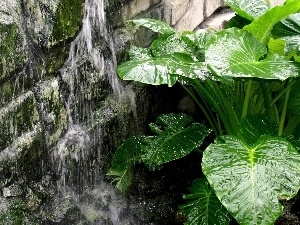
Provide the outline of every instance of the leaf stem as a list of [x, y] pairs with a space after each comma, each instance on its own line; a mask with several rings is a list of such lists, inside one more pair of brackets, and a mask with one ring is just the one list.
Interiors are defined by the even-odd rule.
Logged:
[[[285, 96], [283, 107], [279, 123], [278, 135], [281, 136], [283, 133], [285, 121], [286, 118], [287, 108], [290, 92], [291, 88], [287, 89]], [[288, 84], [287, 86], [289, 86]]]
[[247, 85], [247, 88], [245, 97], [243, 107], [242, 114], [241, 118], [243, 118], [248, 114], [248, 110], [250, 98], [252, 86], [253, 81], [250, 79]]
[[211, 127], [216, 136], [220, 135], [220, 134], [217, 129], [216, 126], [217, 126], [216, 121], [214, 121], [210, 114], [209, 114], [207, 110], [200, 102], [197, 98], [186, 86], [181, 83], [180, 83], [181, 85], [184, 89], [195, 102], [197, 105], [201, 110], [203, 112]]

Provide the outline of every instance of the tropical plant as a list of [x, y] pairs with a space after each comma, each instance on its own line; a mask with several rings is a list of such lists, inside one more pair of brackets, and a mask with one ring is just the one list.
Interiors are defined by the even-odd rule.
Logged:
[[[230, 220], [229, 212], [240, 224], [255, 224], [264, 225], [273, 224], [284, 209], [278, 200], [294, 198], [300, 188], [300, 80], [299, 76], [300, 66], [300, 0], [287, 0], [283, 6], [270, 7], [264, 0], [227, 0], [226, 3], [236, 12], [236, 16], [231, 19], [224, 30], [220, 31], [202, 33], [189, 31], [179, 33], [163, 22], [152, 19], [139, 19], [128, 21], [136, 26], [142, 26], [160, 34], [147, 49], [133, 46], [129, 52], [130, 60], [120, 65], [117, 72], [122, 79], [131, 80], [154, 85], [166, 84], [172, 87], [177, 81], [193, 99], [207, 120], [207, 124], [217, 138], [203, 151], [202, 168], [205, 178], [196, 179], [191, 188], [191, 193], [183, 196], [188, 202], [180, 208], [186, 212], [188, 225], [205, 224], [228, 224]], [[201, 124], [193, 122], [191, 118], [185, 115], [170, 114], [159, 117], [155, 124], [149, 125], [155, 136], [132, 137], [117, 149], [108, 174], [116, 176], [118, 188], [123, 191], [129, 186], [133, 173], [133, 165], [138, 162], [143, 162], [151, 169], [159, 169], [165, 163], [183, 157], [199, 147], [210, 131]]]

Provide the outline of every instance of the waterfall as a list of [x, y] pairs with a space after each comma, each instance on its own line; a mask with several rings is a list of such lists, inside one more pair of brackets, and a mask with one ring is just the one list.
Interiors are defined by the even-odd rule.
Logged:
[[[93, 94], [109, 83], [110, 95], [118, 101], [122, 101], [125, 92], [116, 75], [116, 58], [112, 38], [107, 30], [105, 22], [104, 5], [104, 0], [85, 0], [85, 6], [82, 27], [75, 39], [71, 44], [69, 56], [60, 72], [62, 81], [66, 83], [68, 88], [68, 96], [66, 106], [68, 114], [68, 130], [51, 151], [52, 160], [59, 177], [58, 187], [61, 198], [69, 198], [76, 203], [85, 219], [97, 225], [108, 224], [118, 225], [123, 224], [137, 224], [128, 211], [128, 206], [126, 200], [115, 192], [113, 186], [105, 182], [100, 166], [102, 129], [101, 124], [97, 126], [97, 113]], [[104, 106], [103, 114], [99, 117], [109, 117], [113, 113], [109, 108]], [[133, 92], [129, 92], [129, 100], [131, 105], [134, 105], [134, 96]]]

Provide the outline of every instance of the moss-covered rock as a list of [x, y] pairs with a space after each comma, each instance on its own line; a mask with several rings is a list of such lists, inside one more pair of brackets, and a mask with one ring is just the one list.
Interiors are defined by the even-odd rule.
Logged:
[[65, 40], [71, 37], [74, 37], [77, 31], [78, 31], [81, 24], [83, 13], [83, 6], [84, 1], [82, 0], [60, 0], [56, 13], [56, 21], [54, 25], [52, 33], [53, 41], [54, 42], [60, 42]]
[[51, 80], [45, 81], [38, 84], [35, 88], [35, 92], [38, 99], [38, 105], [41, 117], [41, 120], [43, 124], [45, 132], [46, 146], [51, 146], [57, 142], [67, 129], [68, 121], [67, 111], [65, 105], [63, 97], [60, 91], [59, 83], [57, 79], [53, 79]]
[[17, 67], [19, 67], [27, 61], [27, 56], [25, 52], [24, 45], [24, 40], [21, 34], [18, 26], [14, 23], [10, 24], [0, 24], [0, 79], [4, 79], [8, 77]]

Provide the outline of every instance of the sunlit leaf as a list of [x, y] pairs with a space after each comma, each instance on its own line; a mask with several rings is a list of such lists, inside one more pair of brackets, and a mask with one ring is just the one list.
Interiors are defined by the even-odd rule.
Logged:
[[141, 19], [136, 19], [130, 20], [127, 22], [131, 22], [138, 26], [142, 26], [147, 28], [155, 32], [157, 32], [163, 35], [168, 36], [175, 33], [175, 30], [167, 24], [165, 22], [158, 20], [150, 18], [139, 18]]
[[180, 76], [187, 77], [193, 79], [199, 78], [204, 80], [209, 74], [205, 64], [200, 62], [190, 62], [186, 63], [183, 58], [178, 57], [178, 55], [168, 55], [166, 56], [143, 60], [144, 59], [128, 61], [122, 64], [118, 67], [117, 71], [120, 77], [124, 80], [131, 80], [136, 81], [147, 84], [155, 85], [166, 84], [169, 86], [173, 86], [176, 82]]
[[248, 25], [243, 28], [252, 34], [262, 43], [267, 44], [269, 40], [271, 37], [271, 31], [276, 23], [277, 23], [281, 20], [290, 15], [297, 12], [300, 8], [300, 1], [298, 0], [292, 0], [281, 6], [275, 6], [275, 7], [268, 10], [267, 12], [256, 19], [249, 25]]
[[282, 212], [282, 207], [278, 199], [289, 199], [296, 195], [300, 187], [300, 155], [292, 145], [283, 138], [263, 136], [251, 148], [242, 140], [232, 136], [223, 136], [215, 143], [210, 145], [204, 152], [202, 163], [202, 169], [217, 196], [221, 202], [241, 225], [272, 225]]
[[285, 54], [285, 50], [284, 52], [286, 42], [284, 40], [280, 39], [275, 39], [271, 38], [268, 44], [268, 48], [270, 53], [275, 54], [281, 55], [284, 56]]
[[129, 51], [130, 60], [136, 60], [143, 59], [143, 60], [147, 59], [151, 59], [151, 53], [149, 49], [147, 48], [143, 48], [135, 46], [131, 46], [130, 50]]
[[151, 45], [151, 49], [152, 53], [155, 57], [157, 57], [174, 54], [175, 53], [182, 53], [192, 55], [193, 53], [192, 49], [183, 41], [179, 35], [172, 35], [165, 38], [159, 38], [153, 41]]
[[274, 38], [281, 38], [279, 39], [285, 40], [286, 44], [285, 48], [285, 52], [288, 53], [292, 51], [298, 51], [298, 49], [300, 45], [300, 13], [295, 13], [297, 14], [293, 14], [282, 20], [274, 26], [273, 31], [272, 29], [272, 34]]
[[270, 55], [266, 58], [261, 60], [267, 52], [266, 46], [260, 43], [249, 32], [235, 28], [230, 29], [224, 30], [218, 33], [213, 37], [211, 37], [207, 44], [206, 55], [206, 62], [216, 74], [220, 76], [239, 77], [254, 77], [268, 79], [278, 79], [283, 80], [294, 76], [298, 76], [299, 65], [284, 59], [284, 57], [277, 55]]
[[199, 123], [191, 123], [192, 119], [188, 116], [183, 114], [168, 114], [158, 117], [156, 123], [157, 129], [160, 129], [161, 131], [158, 136], [154, 137], [149, 145], [143, 147], [142, 151], [143, 151], [142, 159], [145, 164], [151, 169], [176, 159], [182, 158], [201, 145], [203, 140], [211, 131], [203, 125]]
[[181, 206], [181, 208], [187, 216], [187, 221], [183, 224], [188, 225], [212, 225], [210, 224], [219, 225], [228, 225], [231, 219], [231, 217], [224, 206], [222, 205], [212, 189], [209, 184], [206, 178], [199, 178], [194, 181], [190, 190], [191, 193], [183, 195], [183, 198], [188, 202]]
[[251, 21], [265, 13], [270, 7], [265, 0], [225, 0], [225, 1], [238, 15], [247, 19]]

